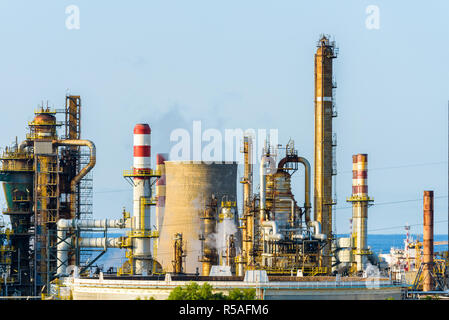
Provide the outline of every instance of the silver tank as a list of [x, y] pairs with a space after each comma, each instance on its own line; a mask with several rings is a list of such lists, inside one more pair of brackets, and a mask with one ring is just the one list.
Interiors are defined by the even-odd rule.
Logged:
[[231, 201], [237, 201], [236, 187], [237, 181], [237, 163], [214, 163], [210, 164], [196, 161], [165, 161], [166, 181], [166, 206], [162, 225], [159, 231], [159, 245], [157, 249], [157, 259], [165, 272], [173, 272], [172, 262], [174, 258], [173, 251], [173, 239], [176, 233], [182, 233], [186, 249], [186, 254], [184, 272], [189, 273], [201, 272], [202, 263], [198, 261], [201, 254], [201, 242], [198, 237], [202, 232], [200, 214], [202, 214], [205, 207], [205, 202], [214, 194], [218, 201], [219, 208], [224, 195]]

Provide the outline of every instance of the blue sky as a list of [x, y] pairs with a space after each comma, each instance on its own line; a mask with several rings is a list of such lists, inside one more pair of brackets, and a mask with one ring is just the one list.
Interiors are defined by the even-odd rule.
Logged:
[[[0, 1], [0, 91], [2, 115], [0, 119], [0, 146], [9, 145], [15, 138], [24, 139], [27, 122], [32, 119], [34, 110], [43, 100], [56, 108], [63, 106], [66, 92], [81, 95], [83, 107], [82, 137], [96, 142], [98, 158], [94, 172], [94, 217], [119, 217], [123, 206], [131, 209], [132, 190], [122, 176], [122, 170], [132, 166], [132, 129], [137, 122], [148, 122], [152, 128], [152, 154], [170, 151], [169, 133], [174, 129], [183, 128], [192, 131], [192, 120], [201, 120], [204, 129], [213, 128], [223, 131], [228, 128], [277, 128], [283, 145], [292, 137], [301, 155], [313, 162], [313, 57], [320, 34], [329, 34], [335, 39], [340, 50], [335, 62], [336, 98], [339, 115], [334, 126], [338, 136], [337, 159], [337, 232], [344, 233], [349, 231], [350, 205], [344, 201], [351, 193], [352, 154], [369, 153], [369, 192], [377, 204], [369, 209], [369, 230], [373, 233], [401, 233], [404, 223], [412, 224], [412, 233], [421, 233], [422, 213], [422, 190], [435, 190], [435, 233], [447, 233], [447, 169], [449, 42], [449, 2], [437, 0], [413, 4], [409, 1], [339, 1], [253, 0], [127, 1], [4, 1]], [[67, 30], [65, 8], [76, 4], [80, 11], [80, 30]], [[380, 29], [366, 29], [366, 7], [373, 4], [379, 7]], [[295, 196], [302, 203], [302, 172], [293, 178]]]

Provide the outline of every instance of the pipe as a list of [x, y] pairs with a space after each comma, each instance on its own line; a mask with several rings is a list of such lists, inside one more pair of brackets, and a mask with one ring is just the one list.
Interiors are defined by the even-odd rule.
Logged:
[[123, 241], [123, 237], [118, 237], [116, 238], [80, 238], [78, 239], [78, 243], [79, 247], [92, 248], [121, 248]]
[[260, 220], [261, 222], [265, 220], [266, 220], [265, 204], [266, 202], [266, 183], [265, 164], [269, 158], [265, 156], [261, 158], [260, 169], [260, 173], [259, 171], [260, 179]]
[[125, 223], [123, 219], [104, 219], [100, 220], [88, 219], [59, 219], [57, 223], [58, 230], [60, 229], [77, 228], [75, 227], [84, 228], [114, 228], [116, 229], [125, 228]]
[[27, 147], [28, 147], [30, 142], [27, 140], [25, 140], [21, 142], [18, 146], [18, 151], [21, 152]]
[[[57, 222], [57, 262], [58, 260], [57, 274], [61, 276], [66, 274], [66, 270], [68, 263], [68, 252], [72, 244], [72, 239], [67, 239], [67, 229], [78, 227], [83, 228], [125, 228], [125, 223], [122, 219], [112, 220], [105, 219], [101, 220], [93, 220], [87, 219], [83, 220], [75, 219], [59, 219]], [[91, 247], [96, 243], [101, 247], [115, 247], [119, 244], [115, 242], [116, 240], [109, 238], [103, 242], [97, 240], [83, 240], [90, 238], [84, 238], [79, 244], [80, 246]], [[90, 239], [96, 239], [95, 237]]]
[[266, 221], [262, 222], [262, 227], [266, 228], [270, 228], [272, 230], [272, 234], [270, 234], [264, 233], [266, 234], [268, 239], [271, 240], [281, 240], [283, 239], [283, 235], [278, 232], [277, 224], [275, 221], [269, 220], [270, 221]]
[[318, 240], [322, 240], [322, 241], [326, 240], [326, 235], [321, 233], [321, 226], [319, 222], [317, 221], [310, 221], [306, 224], [310, 227], [314, 227], [314, 233], [313, 238], [317, 239]]
[[57, 270], [57, 274], [60, 275], [64, 275], [66, 272], [67, 267], [68, 263], [68, 252], [70, 248], [71, 244], [71, 239], [66, 239], [66, 229], [59, 229], [58, 227], [57, 234], [57, 263], [58, 265]]
[[304, 195], [305, 201], [304, 205], [305, 211], [305, 221], [308, 222], [310, 221], [310, 212], [311, 208], [310, 195], [310, 176], [311, 168], [310, 164], [307, 159], [297, 156], [289, 156], [284, 158], [279, 162], [278, 166], [278, 170], [284, 170], [285, 163], [286, 164], [290, 162], [295, 162], [303, 164], [303, 165], [305, 169], [305, 180]]
[[76, 203], [75, 199], [76, 191], [76, 186], [85, 175], [95, 166], [96, 160], [96, 149], [94, 143], [88, 140], [56, 140], [52, 142], [59, 146], [85, 146], [89, 147], [90, 151], [90, 160], [88, 164], [72, 179], [71, 184], [70, 208], [71, 218], [75, 218], [76, 212]]

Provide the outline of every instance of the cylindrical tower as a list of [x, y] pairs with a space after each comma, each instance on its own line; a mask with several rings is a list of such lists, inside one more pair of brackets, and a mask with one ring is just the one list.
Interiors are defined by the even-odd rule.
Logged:
[[133, 223], [132, 227], [133, 245], [133, 256], [135, 263], [134, 274], [141, 274], [150, 270], [150, 260], [152, 257], [153, 240], [151, 237], [151, 228], [155, 223], [154, 219], [151, 215], [150, 203], [151, 193], [150, 177], [151, 171], [151, 130], [149, 124], [136, 124], [134, 128], [134, 147], [133, 170], [134, 177], [133, 180], [134, 184], [133, 193]]
[[346, 200], [352, 203], [353, 207], [352, 226], [352, 236], [355, 246], [353, 253], [356, 264], [356, 271], [363, 271], [366, 264], [368, 254], [370, 253], [367, 246], [367, 227], [368, 209], [369, 203], [374, 200], [368, 196], [367, 173], [367, 162], [368, 158], [367, 154], [358, 154], [353, 156], [353, 173], [352, 196]]
[[433, 210], [434, 206], [434, 196], [433, 191], [424, 191], [423, 206], [424, 219], [423, 224], [423, 291], [430, 291], [434, 289], [434, 282], [433, 278], [431, 274], [433, 269], [433, 245], [434, 232], [433, 228], [434, 220], [434, 214]]
[[333, 118], [337, 114], [334, 112], [333, 91], [333, 59], [336, 58], [334, 43], [329, 41], [324, 35], [318, 43], [317, 50], [315, 56], [315, 146], [314, 191], [314, 218], [322, 225], [322, 231], [327, 237], [328, 244], [324, 248], [321, 259], [322, 266], [327, 268], [330, 273], [331, 267], [331, 253], [330, 249], [332, 245], [332, 205], [334, 205], [332, 189], [333, 176], [336, 172], [334, 166], [332, 122]]
[[166, 204], [164, 217], [161, 230], [157, 255], [157, 259], [165, 271], [171, 270], [172, 251], [171, 242], [174, 233], [182, 233], [186, 248], [186, 267], [185, 272], [190, 273], [200, 272], [202, 265], [200, 261], [201, 254], [201, 242], [199, 236], [202, 232], [200, 219], [208, 200], [214, 195], [216, 199], [220, 200], [226, 195], [230, 199], [236, 199], [237, 163], [209, 163], [190, 161], [165, 161], [166, 179]]
[[209, 276], [212, 265], [217, 264], [218, 259], [216, 245], [217, 236], [216, 232], [217, 218], [218, 216], [217, 211], [217, 207], [218, 203], [216, 198], [212, 197], [208, 202], [205, 207], [203, 214], [201, 218], [203, 223], [201, 238], [203, 242], [202, 249], [202, 256], [199, 261], [202, 262], [202, 276]]
[[156, 154], [156, 171], [160, 176], [156, 183], [156, 211], [156, 228], [160, 233], [163, 220], [165, 208], [165, 203], [166, 193], [165, 188], [166, 188], [165, 165], [165, 161], [169, 159], [167, 154]]
[[243, 185], [243, 196], [242, 241], [242, 255], [240, 259], [241, 264], [252, 264], [252, 257], [254, 238], [254, 214], [251, 209], [251, 200], [253, 180], [252, 145], [252, 138], [249, 136], [244, 136], [243, 146], [244, 160], [244, 176], [241, 182]]
[[293, 210], [296, 210], [296, 207], [293, 195], [291, 191], [291, 178], [290, 174], [284, 171], [279, 171], [272, 175], [267, 175], [266, 192], [266, 207], [271, 213], [270, 220], [276, 221], [280, 228], [288, 228], [293, 220], [294, 218], [292, 211], [292, 201], [293, 203]]

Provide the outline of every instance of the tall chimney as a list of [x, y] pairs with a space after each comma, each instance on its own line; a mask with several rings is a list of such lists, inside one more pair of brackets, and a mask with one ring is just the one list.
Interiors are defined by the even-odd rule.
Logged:
[[314, 170], [314, 219], [320, 223], [322, 228], [322, 233], [326, 234], [328, 243], [323, 249], [320, 259], [321, 266], [327, 268], [330, 273], [333, 260], [331, 258], [332, 236], [332, 206], [335, 205], [332, 192], [333, 177], [336, 173], [334, 153], [335, 155], [332, 124], [333, 118], [337, 115], [334, 109], [333, 92], [334, 87], [333, 78], [333, 59], [336, 58], [336, 51], [334, 42], [330, 41], [326, 36], [322, 36], [318, 43], [315, 58], [315, 67], [314, 71], [315, 85], [315, 155], [314, 159], [315, 163]]
[[368, 207], [373, 200], [373, 199], [368, 196], [367, 171], [368, 163], [368, 154], [357, 154], [353, 156], [353, 176], [352, 193], [351, 197], [347, 199], [348, 202], [352, 202], [353, 207], [352, 226], [353, 231], [351, 236], [354, 240], [355, 245], [354, 256], [357, 268], [357, 271], [363, 271], [367, 262], [367, 256], [369, 252], [367, 244], [367, 231]]
[[433, 242], [434, 232], [433, 228], [434, 218], [434, 214], [433, 210], [434, 206], [434, 198], [433, 191], [424, 191], [423, 206], [424, 219], [423, 234], [423, 291], [429, 291], [433, 290], [434, 286], [433, 277], [432, 279], [431, 273], [433, 269]]

